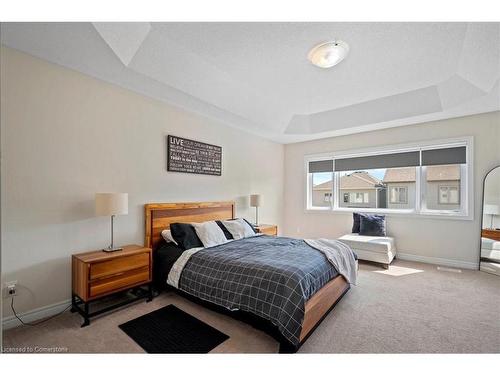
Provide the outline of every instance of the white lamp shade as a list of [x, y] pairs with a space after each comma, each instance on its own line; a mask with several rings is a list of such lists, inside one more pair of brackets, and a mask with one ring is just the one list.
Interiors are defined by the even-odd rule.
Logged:
[[128, 214], [128, 193], [96, 193], [95, 198], [95, 208], [97, 216], [102, 216], [121, 215]]
[[255, 195], [250, 195], [250, 206], [253, 207], [259, 207], [261, 204], [261, 195], [257, 194], [253, 194]]
[[500, 208], [498, 205], [490, 204], [485, 204], [483, 210], [483, 214], [488, 215], [500, 215]]

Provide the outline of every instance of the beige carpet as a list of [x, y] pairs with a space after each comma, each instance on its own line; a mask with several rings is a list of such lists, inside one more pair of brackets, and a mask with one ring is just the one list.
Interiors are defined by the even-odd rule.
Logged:
[[[388, 271], [368, 264], [361, 264], [358, 285], [353, 287], [304, 344], [299, 351], [305, 353], [464, 353], [483, 353], [500, 352], [500, 277], [476, 271], [449, 272], [437, 270], [437, 266], [397, 260]], [[212, 352], [274, 353], [279, 349], [276, 341], [267, 335], [245, 324], [203, 308], [172, 293], [165, 293], [150, 303], [141, 302], [93, 320], [90, 326], [80, 329], [81, 319], [77, 314], [66, 313], [37, 327], [20, 327], [4, 332], [3, 347], [61, 347], [71, 352], [142, 352], [141, 348], [117, 327], [120, 324], [171, 303], [204, 321], [231, 337]]]

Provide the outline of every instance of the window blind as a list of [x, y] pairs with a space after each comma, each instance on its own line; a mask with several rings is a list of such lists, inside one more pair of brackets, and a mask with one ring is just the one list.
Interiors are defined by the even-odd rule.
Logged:
[[[407, 167], [454, 164], [466, 164], [466, 146], [461, 146], [447, 148], [422, 150], [422, 162], [420, 165], [420, 151], [414, 151], [357, 157], [335, 159], [335, 171], [346, 171], [389, 168]], [[320, 161], [313, 161], [309, 162], [309, 173], [333, 172], [333, 160], [322, 160]]]
[[342, 171], [363, 170], [368, 169], [389, 168], [419, 166], [420, 162], [420, 158], [419, 151], [410, 151], [412, 152], [407, 152], [388, 154], [374, 155], [370, 156], [338, 159], [335, 160], [335, 171]]
[[422, 153], [422, 165], [425, 166], [437, 165], [456, 164], [466, 164], [466, 146], [456, 147], [439, 149], [423, 150]]
[[309, 173], [334, 172], [333, 171], [333, 160], [323, 160], [319, 161], [313, 161], [309, 162]]

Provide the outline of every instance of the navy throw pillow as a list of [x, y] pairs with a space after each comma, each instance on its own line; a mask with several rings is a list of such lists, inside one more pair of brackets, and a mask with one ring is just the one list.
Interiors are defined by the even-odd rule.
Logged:
[[360, 216], [360, 228], [359, 235], [372, 236], [386, 236], [386, 224], [385, 215], [372, 215], [364, 214]]
[[170, 223], [170, 228], [172, 236], [178, 245], [181, 249], [186, 250], [196, 247], [203, 247], [203, 244], [197, 235], [195, 229], [191, 224], [185, 223]]
[[353, 215], [353, 220], [352, 233], [359, 233], [360, 229], [360, 217], [366, 214], [358, 213], [354, 212]]

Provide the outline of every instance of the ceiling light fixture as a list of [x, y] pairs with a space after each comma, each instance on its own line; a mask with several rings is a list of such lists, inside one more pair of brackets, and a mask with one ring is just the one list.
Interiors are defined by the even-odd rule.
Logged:
[[349, 51], [349, 46], [347, 43], [340, 40], [333, 41], [324, 43], [317, 45], [311, 49], [308, 55], [308, 58], [311, 63], [321, 68], [329, 68], [334, 66], [344, 60], [347, 55]]

